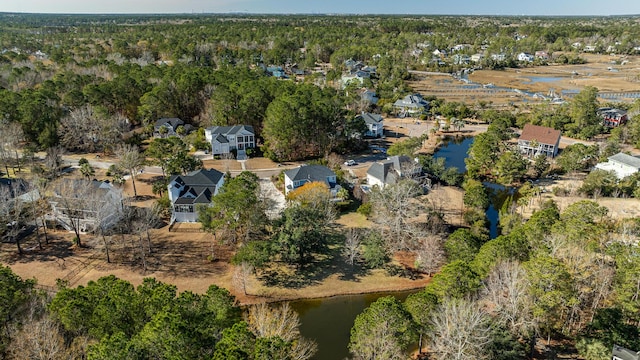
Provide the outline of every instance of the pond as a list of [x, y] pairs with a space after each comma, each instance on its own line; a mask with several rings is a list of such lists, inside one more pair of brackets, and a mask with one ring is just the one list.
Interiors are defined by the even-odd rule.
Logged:
[[528, 81], [522, 83], [524, 83], [524, 84], [545, 83], [549, 83], [561, 81], [567, 78], [565, 77], [554, 77], [534, 76], [530, 76], [532, 77], [527, 77]]
[[[434, 158], [444, 158], [446, 167], [455, 167], [461, 172], [466, 172], [466, 165], [464, 161], [468, 155], [468, 151], [474, 140], [474, 137], [446, 137], [441, 147], [433, 155]], [[505, 198], [504, 194], [512, 191], [502, 185], [488, 182], [484, 182], [484, 186], [490, 191], [492, 201], [485, 213], [489, 222], [489, 234], [491, 239], [498, 237], [499, 214], [499, 210]]]
[[356, 316], [363, 312], [369, 305], [381, 297], [391, 295], [402, 301], [409, 295], [419, 290], [388, 293], [379, 293], [345, 296], [329, 298], [302, 300], [291, 302], [291, 306], [299, 313], [301, 325], [300, 329], [302, 336], [316, 341], [318, 345], [318, 351], [313, 360], [337, 360], [350, 359], [348, 348], [350, 336], [350, 331], [354, 323]]

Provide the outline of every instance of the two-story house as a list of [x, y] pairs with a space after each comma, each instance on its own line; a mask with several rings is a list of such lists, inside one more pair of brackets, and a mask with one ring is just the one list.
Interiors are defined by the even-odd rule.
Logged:
[[404, 178], [418, 178], [422, 173], [422, 168], [420, 164], [409, 157], [404, 155], [402, 156], [394, 156], [390, 157], [386, 160], [378, 162], [372, 164], [367, 171], [367, 181], [370, 187], [376, 186], [383, 188], [388, 185], [392, 185]]
[[168, 193], [171, 204], [171, 223], [176, 222], [198, 222], [198, 205], [209, 205], [213, 196], [216, 195], [224, 183], [224, 174], [214, 169], [202, 169], [191, 172], [186, 175], [175, 175], [170, 178], [168, 189]]
[[356, 116], [356, 118], [362, 118], [367, 126], [367, 130], [364, 135], [368, 137], [378, 138], [383, 136], [384, 119], [381, 115], [364, 112]]
[[597, 113], [601, 117], [603, 126], [610, 127], [610, 128], [617, 127], [626, 123], [628, 120], [627, 112], [623, 110], [619, 109], [611, 108], [600, 108]]
[[215, 126], [205, 129], [205, 138], [211, 145], [212, 155], [224, 155], [236, 150], [238, 158], [239, 159], [245, 156], [246, 149], [255, 148], [256, 146], [255, 132], [252, 126], [244, 125], [238, 125], [234, 126]]
[[422, 97], [422, 95], [416, 93], [414, 94], [408, 95], [403, 98], [396, 101], [393, 105], [395, 110], [402, 114], [407, 114], [411, 116], [418, 115], [424, 113], [429, 110], [429, 102]]
[[83, 232], [95, 231], [99, 225], [102, 229], [108, 229], [116, 225], [123, 215], [122, 208], [123, 195], [121, 190], [114, 187], [111, 183], [94, 180], [90, 181], [74, 179], [64, 179], [54, 186], [52, 195], [47, 198], [52, 209], [48, 218], [55, 221], [69, 231], [76, 230]]
[[555, 157], [558, 152], [561, 135], [561, 132], [552, 128], [538, 126], [530, 124], [526, 124], [518, 140], [518, 149], [524, 154], [528, 156], [536, 156], [540, 154], [543, 154], [549, 157]]
[[337, 178], [335, 173], [327, 167], [322, 165], [303, 165], [296, 168], [288, 170], [284, 172], [285, 188], [285, 194], [310, 182], [322, 182], [326, 183], [334, 199], [341, 187], [337, 182]]

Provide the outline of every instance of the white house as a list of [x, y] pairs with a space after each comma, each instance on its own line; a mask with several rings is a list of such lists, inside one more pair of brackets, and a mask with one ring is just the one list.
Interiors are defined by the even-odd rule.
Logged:
[[559, 144], [561, 137], [561, 131], [550, 128], [530, 124], [526, 124], [518, 140], [518, 147], [522, 153], [528, 156], [536, 156], [540, 154], [543, 154], [549, 157], [555, 157], [558, 152]]
[[254, 130], [252, 126], [244, 125], [238, 125], [234, 126], [215, 126], [205, 129], [205, 139], [211, 144], [212, 154], [213, 156], [227, 154], [233, 150], [237, 150], [237, 155], [238, 159], [243, 158], [247, 149], [256, 147], [255, 136]]
[[288, 170], [284, 172], [285, 188], [285, 194], [287, 194], [291, 191], [304, 185], [309, 182], [322, 182], [326, 183], [333, 197], [336, 197], [338, 191], [341, 187], [337, 183], [337, 178], [335, 173], [327, 167], [322, 165], [303, 165], [296, 168]]
[[224, 183], [224, 174], [214, 169], [205, 170], [204, 169], [191, 172], [186, 175], [175, 175], [170, 178], [168, 189], [168, 193], [172, 208], [171, 223], [176, 222], [198, 222], [198, 205], [202, 204], [207, 205], [211, 204], [212, 197], [216, 195]]
[[398, 100], [393, 104], [394, 108], [399, 112], [403, 114], [408, 114], [412, 116], [414, 115], [421, 114], [429, 110], [429, 102], [423, 98], [421, 94], [416, 93], [414, 94], [408, 95], [403, 98]]
[[367, 181], [370, 187], [376, 186], [383, 188], [387, 185], [393, 185], [403, 178], [411, 178], [418, 177], [422, 172], [422, 168], [418, 163], [407, 156], [392, 156], [386, 160], [372, 164], [367, 171]]
[[381, 115], [364, 112], [355, 118], [362, 118], [367, 126], [367, 130], [365, 134], [366, 137], [371, 137], [378, 138], [383, 136], [383, 132], [384, 120]]
[[109, 183], [95, 180], [91, 181], [66, 179], [57, 184], [48, 200], [51, 207], [51, 214], [47, 217], [53, 220], [69, 231], [75, 230], [73, 224], [81, 232], [94, 231], [99, 224], [104, 230], [112, 227], [123, 217], [122, 206], [123, 195], [121, 191]]
[[533, 62], [535, 58], [533, 55], [526, 53], [523, 52], [523, 53], [518, 54], [517, 59], [518, 61], [525, 62]]
[[607, 171], [613, 171], [618, 179], [622, 179], [626, 177], [634, 174], [640, 171], [640, 158], [626, 154], [622, 152], [609, 157], [607, 162], [599, 163], [594, 168]]
[[484, 54], [478, 53], [471, 55], [470, 60], [475, 63], [478, 63], [482, 61], [484, 57]]

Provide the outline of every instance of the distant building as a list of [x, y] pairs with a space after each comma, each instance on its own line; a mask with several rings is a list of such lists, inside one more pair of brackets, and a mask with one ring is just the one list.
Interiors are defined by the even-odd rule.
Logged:
[[608, 171], [613, 171], [618, 179], [622, 179], [626, 177], [634, 174], [640, 171], [640, 158], [633, 156], [621, 152], [609, 157], [607, 162], [599, 163], [595, 165], [596, 170], [597, 169]]
[[536, 156], [540, 154], [543, 154], [549, 157], [554, 157], [558, 154], [558, 149], [561, 136], [561, 131], [550, 128], [530, 124], [526, 124], [518, 141], [518, 147], [522, 153], [528, 156]]
[[517, 59], [518, 61], [525, 62], [533, 62], [535, 58], [534, 55], [533, 55], [526, 53], [523, 52], [523, 53], [518, 54]]
[[188, 124], [185, 125], [184, 121], [178, 118], [162, 118], [158, 119], [154, 125], [154, 137], [163, 137], [176, 136], [178, 127], [182, 126], [185, 130], [184, 134], [187, 134], [194, 129], [192, 126]]

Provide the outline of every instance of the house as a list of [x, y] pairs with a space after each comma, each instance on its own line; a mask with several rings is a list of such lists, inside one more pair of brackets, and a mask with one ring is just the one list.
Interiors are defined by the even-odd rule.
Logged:
[[561, 133], [559, 130], [530, 124], [526, 124], [518, 140], [518, 147], [522, 153], [528, 156], [536, 156], [542, 154], [553, 157], [557, 156]]
[[371, 105], [375, 105], [377, 104], [379, 99], [378, 98], [375, 91], [366, 88], [362, 88], [360, 91], [360, 97], [361, 101], [367, 104]]
[[429, 102], [422, 97], [422, 95], [416, 93], [414, 94], [408, 95], [403, 98], [396, 101], [393, 106], [400, 113], [404, 115], [408, 114], [412, 116], [422, 114], [429, 110]]
[[381, 115], [363, 112], [362, 114], [356, 116], [356, 118], [362, 118], [367, 126], [367, 130], [364, 136], [369, 137], [378, 138], [383, 136], [383, 118]]
[[455, 65], [460, 65], [469, 64], [472, 58], [467, 55], [461, 54], [455, 54], [454, 56], [453, 54], [452, 60]]
[[48, 199], [51, 209], [51, 214], [46, 217], [53, 220], [69, 231], [75, 230], [72, 221], [76, 224], [75, 228], [81, 232], [93, 231], [100, 225], [104, 230], [115, 226], [122, 217], [123, 198], [122, 191], [116, 188], [111, 183], [96, 180], [90, 181], [65, 179], [54, 188], [53, 193]]
[[609, 108], [600, 108], [598, 111], [598, 115], [601, 117], [603, 125], [604, 126], [612, 128], [622, 125], [626, 123], [628, 119], [627, 112], [623, 110], [619, 109]]
[[[156, 137], [162, 137], [177, 136], [177, 129], [180, 125], [186, 127], [181, 119], [177, 118], [162, 118], [158, 119], [154, 125], [154, 131], [153, 135]], [[165, 130], [161, 129], [164, 128]]]
[[640, 352], [636, 352], [618, 345], [614, 345], [613, 347], [612, 354], [612, 360], [640, 360]]
[[246, 157], [246, 149], [255, 148], [256, 144], [255, 134], [252, 126], [244, 125], [238, 125], [234, 126], [215, 126], [205, 129], [205, 139], [211, 144], [212, 156], [228, 154], [235, 150], [237, 151], [237, 158], [240, 159]]
[[478, 63], [482, 61], [484, 57], [484, 54], [478, 53], [471, 55], [470, 60], [475, 63]]
[[304, 185], [309, 182], [322, 182], [326, 183], [333, 197], [335, 198], [339, 189], [342, 188], [337, 183], [337, 178], [335, 173], [327, 167], [322, 165], [303, 165], [296, 168], [288, 170], [284, 172], [285, 188], [285, 194], [287, 194], [291, 191]]
[[533, 62], [535, 58], [534, 57], [533, 55], [526, 53], [523, 52], [523, 53], [518, 54], [517, 59], [518, 61], [525, 62]]
[[386, 160], [372, 164], [367, 171], [367, 181], [370, 187], [376, 186], [383, 188], [387, 185], [391, 185], [396, 183], [403, 178], [411, 178], [419, 176], [422, 172], [422, 168], [418, 163], [407, 156], [392, 156]]
[[202, 169], [191, 172], [186, 175], [175, 175], [170, 178], [168, 188], [168, 195], [171, 202], [172, 215], [171, 216], [171, 223], [176, 222], [198, 222], [198, 205], [202, 204], [207, 205], [211, 204], [212, 197], [216, 195], [224, 182], [224, 174], [214, 169]]
[[506, 54], [502, 53], [498, 53], [500, 54], [492, 54], [491, 56], [492, 60], [497, 61], [505, 61], [506, 59]]
[[608, 171], [613, 171], [618, 179], [622, 179], [626, 177], [634, 174], [640, 170], [640, 158], [633, 156], [621, 152], [609, 157], [607, 162], [599, 163], [595, 165], [596, 170], [597, 169]]
[[534, 55], [536, 56], [534, 57], [542, 60], [549, 60], [549, 56], [547, 52], [545, 51], [536, 51]]

